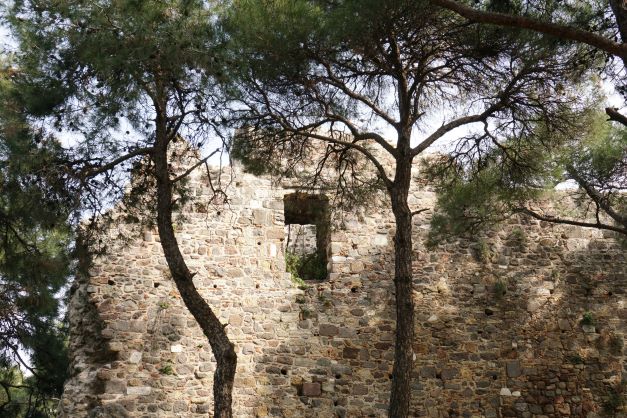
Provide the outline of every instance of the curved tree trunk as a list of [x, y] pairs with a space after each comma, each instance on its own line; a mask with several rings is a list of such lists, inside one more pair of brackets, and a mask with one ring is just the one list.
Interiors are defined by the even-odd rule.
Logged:
[[404, 418], [409, 416], [409, 412], [411, 396], [411, 379], [413, 367], [414, 315], [414, 302], [412, 293], [412, 217], [408, 202], [408, 196], [411, 177], [411, 161], [405, 162], [398, 160], [395, 181], [389, 190], [396, 227], [394, 240], [395, 270], [394, 279], [396, 303], [396, 337], [389, 412], [390, 418]]
[[193, 283], [193, 276], [186, 264], [178, 245], [172, 224], [172, 202], [173, 186], [169, 175], [167, 150], [168, 142], [166, 132], [158, 126], [155, 148], [152, 154], [152, 158], [155, 165], [155, 173], [157, 185], [157, 225], [162, 248], [171, 274], [184, 303], [199, 325], [207, 338], [217, 362], [213, 383], [214, 405], [214, 418], [232, 418], [232, 391], [236, 369], [237, 357], [233, 345], [228, 338], [225, 328], [207, 303], [198, 292]]

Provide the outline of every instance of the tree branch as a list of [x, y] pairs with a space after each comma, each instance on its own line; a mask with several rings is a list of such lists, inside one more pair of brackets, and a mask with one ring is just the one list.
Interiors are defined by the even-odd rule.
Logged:
[[424, 212], [428, 211], [430, 209], [428, 208], [421, 208], [421, 209], [411, 212], [411, 215], [412, 217]]
[[366, 158], [372, 162], [378, 170], [379, 174], [388, 188], [393, 183], [388, 177], [380, 161], [367, 149], [357, 144], [340, 140], [327, 136], [310, 132], [305, 132], [289, 127], [284, 126], [284, 129], [293, 133], [320, 140], [329, 143], [345, 146], [356, 150], [363, 154]]
[[453, 0], [431, 0], [432, 3], [452, 11], [474, 22], [531, 30], [559, 38], [583, 43], [594, 47], [619, 57], [624, 61], [627, 61], [627, 44], [617, 43], [597, 34], [570, 26], [541, 21], [526, 17], [493, 12], [481, 11], [461, 4]]
[[175, 183], [179, 181], [187, 176], [194, 170], [203, 164], [214, 155], [220, 151], [220, 147], [212, 152], [206, 157], [200, 160], [195, 164], [187, 169], [186, 171], [172, 179], [171, 183]]
[[153, 151], [153, 147], [145, 147], [143, 148], [138, 148], [107, 163], [96, 167], [89, 168], [79, 172], [79, 176], [84, 179], [96, 176], [114, 168], [118, 165], [134, 157], [141, 155], [145, 155], [149, 154]]
[[576, 170], [571, 164], [567, 168], [568, 174], [583, 188], [586, 193], [595, 203], [602, 210], [615, 221], [620, 224], [627, 230], [627, 217], [620, 214], [613, 209], [605, 197], [597, 190], [588, 183]]
[[619, 233], [627, 236], [627, 229], [606, 224], [602, 223], [598, 220], [594, 223], [590, 222], [577, 221], [566, 219], [561, 218], [549, 215], [542, 215], [538, 213], [527, 208], [519, 208], [514, 211], [528, 215], [538, 220], [554, 223], [571, 225], [576, 226], [600, 229], [607, 230]]
[[614, 121], [620, 123], [625, 126], [627, 126], [627, 117], [618, 112], [619, 111], [615, 108], [607, 107], [606, 106], [605, 111], [608, 116], [610, 121]]

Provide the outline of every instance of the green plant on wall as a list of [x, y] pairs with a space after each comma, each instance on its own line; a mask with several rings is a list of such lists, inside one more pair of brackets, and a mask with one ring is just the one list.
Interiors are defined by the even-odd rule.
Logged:
[[593, 314], [591, 312], [587, 311], [582, 316], [581, 324], [584, 325], [594, 325], [595, 323]]
[[574, 365], [585, 364], [585, 360], [581, 355], [577, 354], [574, 354], [567, 357], [568, 361]]
[[326, 263], [323, 257], [319, 253], [315, 253], [302, 255], [293, 253], [289, 251], [285, 253], [286, 268], [287, 272], [291, 273], [293, 281], [300, 286], [306, 286], [305, 280], [322, 280], [326, 278], [327, 274]]
[[526, 244], [527, 240], [527, 238], [525, 233], [520, 227], [516, 227], [511, 231], [510, 238], [511, 240], [515, 242], [518, 246], [520, 248], [524, 248]]
[[313, 317], [314, 315], [312, 311], [306, 307], [301, 307], [299, 316], [301, 320], [305, 320]]
[[476, 257], [478, 261], [485, 263], [489, 262], [492, 257], [492, 253], [489, 246], [488, 242], [484, 238], [480, 238], [476, 244]]
[[506, 294], [507, 290], [507, 283], [499, 279], [494, 283], [493, 289], [493, 293], [494, 291], [495, 298], [499, 299], [503, 297]]
[[173, 375], [174, 373], [174, 371], [171, 364], [167, 364], [165, 365], [159, 369], [159, 372], [164, 375]]

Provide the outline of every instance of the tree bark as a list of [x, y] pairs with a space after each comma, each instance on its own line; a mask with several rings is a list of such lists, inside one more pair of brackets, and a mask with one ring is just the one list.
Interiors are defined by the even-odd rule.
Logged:
[[168, 140], [164, 122], [160, 127], [165, 118], [157, 117], [157, 132], [156, 144], [152, 154], [152, 158], [155, 165], [155, 172], [157, 187], [157, 224], [161, 244], [170, 272], [185, 305], [198, 323], [211, 346], [217, 364], [213, 382], [214, 406], [214, 418], [232, 418], [232, 392], [236, 370], [237, 358], [233, 345], [228, 338], [225, 328], [207, 303], [198, 292], [192, 280], [194, 275], [189, 269], [179, 248], [172, 223], [172, 203], [173, 187], [168, 168]]
[[627, 40], [627, 2], [624, 0], [610, 0], [609, 3], [615, 17], [616, 21], [621, 36], [621, 40], [624, 44]]
[[409, 189], [411, 178], [411, 159], [407, 158], [407, 162], [397, 158], [396, 176], [393, 184], [389, 189], [396, 228], [394, 240], [395, 270], [394, 278], [396, 305], [396, 337], [389, 411], [390, 418], [404, 418], [409, 416], [411, 393], [411, 380], [413, 368], [414, 314], [415, 307], [413, 298], [412, 269], [413, 250], [412, 245], [412, 217], [408, 202]]

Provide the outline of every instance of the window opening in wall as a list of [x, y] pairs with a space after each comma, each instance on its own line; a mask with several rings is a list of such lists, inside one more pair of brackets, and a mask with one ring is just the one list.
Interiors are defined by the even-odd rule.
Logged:
[[284, 198], [285, 231], [284, 250], [286, 261], [286, 270], [291, 273], [294, 279], [311, 280], [322, 280], [327, 278], [329, 231], [328, 197], [327, 196], [297, 192], [288, 194]]

